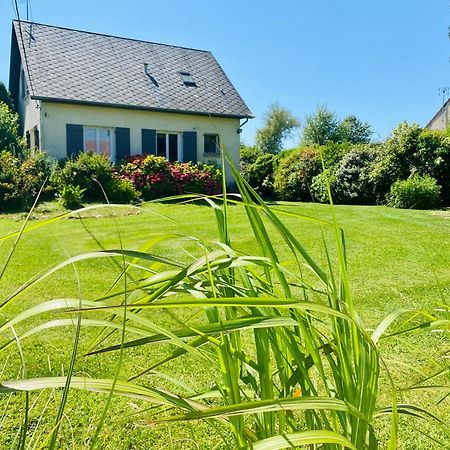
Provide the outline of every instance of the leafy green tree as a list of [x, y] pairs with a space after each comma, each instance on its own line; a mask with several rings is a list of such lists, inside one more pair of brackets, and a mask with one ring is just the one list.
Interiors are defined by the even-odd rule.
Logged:
[[256, 132], [256, 147], [264, 153], [279, 153], [282, 149], [282, 144], [284, 139], [292, 135], [293, 131], [298, 128], [300, 124], [296, 117], [288, 110], [279, 106], [279, 105], [275, 103], [270, 105], [268, 110], [264, 115], [264, 126]]
[[338, 126], [337, 131], [337, 135], [339, 142], [347, 142], [353, 144], [365, 144], [370, 142], [371, 135], [373, 134], [371, 127], [367, 122], [363, 122], [353, 115], [350, 115], [341, 121]]
[[15, 111], [14, 103], [9, 92], [5, 86], [3, 82], [0, 81], [0, 103], [4, 103], [12, 110], [10, 111]]
[[337, 118], [336, 113], [323, 106], [319, 106], [315, 114], [306, 117], [305, 124], [303, 131], [301, 145], [325, 145], [329, 143], [343, 143], [358, 144], [369, 143], [372, 132], [371, 128], [369, 124], [360, 120], [355, 115], [350, 115], [341, 121]]
[[302, 145], [325, 145], [330, 142], [339, 142], [339, 122], [336, 114], [324, 106], [318, 106], [318, 107], [315, 113], [306, 117], [301, 142]]
[[19, 116], [10, 109], [6, 103], [0, 102], [0, 150], [10, 150], [14, 151], [19, 149], [21, 146], [21, 139], [18, 134], [19, 128]]

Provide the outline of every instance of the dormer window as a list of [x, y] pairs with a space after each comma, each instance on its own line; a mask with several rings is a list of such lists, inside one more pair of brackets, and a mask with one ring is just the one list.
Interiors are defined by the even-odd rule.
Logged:
[[197, 87], [197, 85], [193, 79], [192, 75], [190, 73], [186, 72], [180, 72], [180, 75], [185, 86], [192, 87]]

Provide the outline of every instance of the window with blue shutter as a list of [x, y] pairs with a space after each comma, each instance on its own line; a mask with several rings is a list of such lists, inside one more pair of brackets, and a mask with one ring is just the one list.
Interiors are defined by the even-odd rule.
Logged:
[[66, 124], [66, 151], [68, 157], [73, 157], [77, 155], [83, 151], [83, 126], [74, 124]]
[[142, 144], [141, 148], [141, 152], [144, 156], [144, 154], [149, 154], [156, 155], [156, 130], [152, 129], [142, 129], [141, 132]]
[[130, 156], [130, 128], [115, 127], [116, 145], [116, 162], [120, 162], [120, 161], [125, 159]]
[[183, 161], [186, 162], [192, 161], [193, 163], [197, 163], [197, 132], [193, 131], [183, 132]]

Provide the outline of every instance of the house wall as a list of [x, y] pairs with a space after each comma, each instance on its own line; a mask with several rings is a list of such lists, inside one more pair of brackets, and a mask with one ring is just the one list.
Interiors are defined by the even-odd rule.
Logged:
[[[17, 100], [17, 110], [19, 114], [20, 122], [20, 131], [24, 137], [27, 131], [31, 133], [32, 137], [32, 146], [39, 146], [40, 143], [34, 142], [34, 138], [32, 130], [35, 126], [39, 131], [40, 127], [40, 100], [32, 100], [28, 92], [23, 92], [22, 88], [23, 84], [21, 79], [19, 93]], [[21, 74], [23, 73], [21, 69]]]
[[444, 130], [448, 128], [450, 121], [450, 104], [448, 101], [438, 112], [428, 124], [427, 127], [432, 130]]
[[42, 102], [41, 111], [42, 116], [41, 127], [41, 138], [42, 148], [58, 160], [66, 157], [66, 124], [75, 124], [87, 126], [110, 127], [123, 127], [130, 128], [130, 137], [131, 155], [141, 155], [141, 129], [154, 129], [158, 131], [174, 132], [197, 131], [197, 155], [198, 161], [208, 162], [215, 158], [216, 162], [220, 164], [220, 157], [211, 157], [211, 155], [203, 155], [203, 134], [216, 134], [220, 135], [224, 147], [230, 154], [235, 165], [239, 166], [239, 149], [240, 139], [237, 131], [239, 127], [239, 119], [147, 111], [131, 110], [114, 108]]

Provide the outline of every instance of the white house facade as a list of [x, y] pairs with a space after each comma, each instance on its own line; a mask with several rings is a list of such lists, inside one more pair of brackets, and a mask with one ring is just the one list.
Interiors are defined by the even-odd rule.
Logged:
[[21, 129], [30, 147], [39, 147], [57, 159], [71, 157], [82, 151], [91, 151], [107, 155], [115, 163], [129, 156], [147, 154], [163, 156], [172, 161], [215, 162], [220, 163], [220, 149], [224, 147], [238, 166], [241, 121], [254, 117], [210, 52], [141, 41], [27, 22], [13, 21], [9, 88], [17, 106], [21, 122]]
[[443, 105], [436, 113], [426, 126], [426, 128], [433, 130], [444, 130], [448, 128], [450, 123], [450, 99], [448, 99]]

